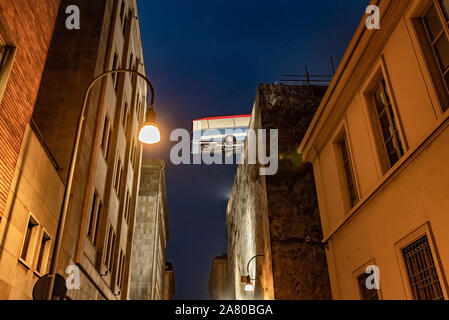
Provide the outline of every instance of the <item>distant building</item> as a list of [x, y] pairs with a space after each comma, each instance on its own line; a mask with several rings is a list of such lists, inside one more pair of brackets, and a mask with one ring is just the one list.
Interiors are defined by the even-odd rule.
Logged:
[[228, 277], [228, 263], [227, 254], [223, 253], [222, 255], [214, 258], [212, 264], [211, 268], [211, 272], [208, 284], [208, 289], [210, 300], [228, 300], [231, 298]]
[[130, 293], [130, 299], [135, 300], [164, 300], [165, 269], [166, 265], [166, 248], [169, 237], [166, 188], [165, 181], [165, 163], [161, 160], [155, 160], [147, 159], [143, 161], [141, 172], [140, 189], [137, 208], [135, 229], [133, 239]]
[[[228, 257], [229, 281], [232, 298], [239, 299], [329, 299], [331, 295], [324, 247], [321, 243], [322, 234], [312, 169], [310, 165], [303, 164], [296, 152], [297, 145], [305, 133], [326, 89], [322, 86], [260, 85], [258, 89], [251, 120], [250, 129], [279, 129], [279, 171], [273, 176], [261, 176], [259, 170], [261, 166], [248, 164], [248, 140], [245, 147], [245, 162], [238, 167], [227, 211]], [[245, 284], [241, 280], [242, 276], [250, 276], [254, 291], [250, 292], [245, 291]], [[251, 261], [247, 272], [248, 264], [255, 255], [264, 255]]]
[[[11, 299], [28, 299], [37, 276], [20, 263], [20, 248], [27, 222], [12, 214], [11, 203], [16, 201], [15, 193], [18, 175], [16, 169], [20, 164], [19, 154], [27, 126], [30, 121], [38, 91], [60, 4], [60, 0], [30, 0], [26, 2], [14, 0], [1, 0], [0, 5], [0, 300]], [[35, 164], [44, 165], [40, 162]]]
[[[376, 2], [382, 14], [380, 30], [368, 30], [363, 19], [357, 30], [331, 86], [321, 104], [299, 148], [305, 160], [313, 164], [324, 236], [329, 245], [327, 254], [333, 299], [449, 299], [447, 279], [449, 271], [449, 192], [449, 29], [447, 23], [449, 19], [448, 1], [426, 0], [405, 1], [381, 0]], [[380, 286], [367, 287], [365, 280], [373, 274], [373, 266], [378, 267]]]
[[[136, 1], [132, 0], [62, 0], [60, 9], [32, 119], [27, 127], [6, 212], [9, 212], [8, 223], [2, 224], [3, 253], [0, 257], [0, 271], [0, 277], [5, 277], [6, 289], [0, 292], [7, 298], [31, 299], [33, 285], [38, 278], [48, 273], [72, 150], [85, 93], [90, 82], [101, 73], [118, 67], [129, 68], [144, 73], [143, 56]], [[129, 269], [135, 208], [138, 194], [141, 157], [141, 147], [136, 138], [140, 123], [145, 116], [146, 82], [128, 74], [108, 76], [95, 87], [89, 100], [75, 173], [61, 255], [57, 269], [58, 273], [66, 277], [67, 266], [76, 266], [80, 272], [80, 289], [69, 290], [68, 295], [71, 299], [128, 299]], [[33, 34], [35, 25], [47, 26], [48, 17], [57, 1], [40, 1], [33, 7], [49, 10], [35, 21], [27, 16], [14, 20], [19, 31], [25, 25], [27, 34]], [[81, 15], [81, 30], [67, 30], [65, 8], [70, 5], [78, 5]], [[25, 65], [24, 74], [29, 75], [35, 66]], [[28, 90], [27, 81], [21, 81], [20, 90]], [[39, 38], [50, 36], [44, 31]], [[13, 0], [13, 6], [22, 2]]]
[[171, 262], [167, 262], [165, 266], [165, 270], [164, 275], [165, 273], [164, 280], [164, 295], [163, 299], [166, 300], [173, 300], [176, 289], [175, 282], [175, 276], [174, 267], [172, 263]]

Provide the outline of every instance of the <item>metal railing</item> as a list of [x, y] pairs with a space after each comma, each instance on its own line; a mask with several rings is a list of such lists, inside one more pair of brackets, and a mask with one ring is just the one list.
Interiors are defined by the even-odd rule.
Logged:
[[307, 86], [314, 85], [322, 85], [329, 86], [332, 81], [333, 77], [332, 75], [313, 75], [309, 74], [301, 75], [295, 75], [291, 74], [293, 75], [282, 75], [281, 74], [279, 83], [282, 84], [287, 84]]

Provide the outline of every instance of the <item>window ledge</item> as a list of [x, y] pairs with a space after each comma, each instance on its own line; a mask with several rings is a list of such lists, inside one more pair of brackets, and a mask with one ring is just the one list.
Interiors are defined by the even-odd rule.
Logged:
[[27, 270], [31, 271], [32, 268], [29, 265], [24, 259], [20, 258], [19, 257], [18, 261], [20, 264], [24, 266]]

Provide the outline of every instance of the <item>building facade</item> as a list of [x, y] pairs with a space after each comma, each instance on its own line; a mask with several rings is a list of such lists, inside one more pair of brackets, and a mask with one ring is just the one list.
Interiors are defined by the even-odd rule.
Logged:
[[[136, 1], [130, 0], [104, 0], [94, 1], [81, 0], [77, 1], [62, 1], [48, 55], [32, 118], [26, 130], [26, 136], [21, 148], [20, 165], [16, 168], [15, 192], [11, 192], [8, 208], [17, 228], [4, 231], [3, 237], [9, 246], [10, 260], [0, 257], [0, 266], [10, 274], [18, 275], [7, 284], [12, 288], [9, 297], [16, 297], [15, 291], [20, 291], [20, 299], [31, 299], [33, 283], [49, 271], [51, 253], [56, 234], [62, 199], [78, 123], [86, 90], [90, 82], [102, 72], [122, 67], [145, 73]], [[128, 299], [129, 271], [134, 215], [138, 193], [141, 157], [141, 146], [137, 141], [139, 125], [145, 118], [146, 82], [128, 74], [110, 75], [95, 86], [89, 98], [76, 166], [61, 254], [57, 268], [59, 274], [67, 277], [77, 275], [67, 295], [73, 299]], [[66, 29], [66, 8], [69, 4], [78, 6], [81, 14], [81, 29]]]
[[36, 0], [31, 1], [19, 0], [4, 0], [0, 5], [0, 136], [0, 215], [7, 215], [4, 211], [18, 157], [26, 126], [29, 122], [34, 106], [56, 20], [59, 7], [60, 0], [52, 0], [44, 2]]
[[212, 262], [210, 276], [207, 289], [209, 293], [210, 300], [229, 300], [231, 296], [230, 293], [229, 282], [228, 267], [228, 263], [227, 254], [223, 252], [223, 254], [214, 258]]
[[[248, 139], [246, 143], [243, 164], [239, 164], [227, 210], [228, 260], [230, 293], [234, 299], [277, 299], [281, 300], [330, 299], [330, 288], [324, 248], [321, 244], [322, 235], [312, 169], [306, 165], [300, 166], [301, 161], [296, 152], [297, 144], [302, 138], [326, 89], [319, 86], [259, 85], [250, 123], [250, 129], [278, 129], [278, 149], [271, 150], [271, 145], [267, 145], [267, 153], [278, 151], [279, 163], [277, 173], [271, 176], [260, 175], [261, 164], [250, 164], [248, 160]], [[241, 280], [241, 276], [248, 276], [248, 267], [255, 291], [249, 292], [244, 291], [245, 285]], [[259, 146], [267, 142], [258, 140]]]
[[[449, 240], [447, 235], [449, 204], [448, 190], [449, 132], [449, 2], [444, 0], [423, 0], [409, 1], [376, 0], [382, 13], [380, 30], [368, 30], [362, 21], [344, 57], [333, 82], [325, 96], [299, 149], [305, 160], [313, 164], [324, 236], [324, 241], [328, 243], [327, 258], [333, 299], [448, 299], [447, 274], [449, 270]], [[374, 275], [380, 286], [368, 286], [366, 279]]]
[[176, 290], [175, 275], [174, 266], [171, 262], [167, 262], [165, 266], [164, 279], [164, 300], [173, 300]]
[[164, 300], [164, 293], [166, 258], [166, 249], [169, 238], [167, 203], [167, 199], [165, 181], [165, 164], [163, 160], [145, 159], [142, 164], [140, 186], [136, 215], [136, 222], [133, 239], [131, 273], [130, 294], [130, 299], [135, 300]]
[[[22, 142], [27, 143], [26, 127], [30, 121], [38, 91], [59, 8], [60, 0], [39, 1], [11, 0], [6, 0], [0, 2], [0, 299], [20, 299], [27, 295], [23, 292], [32, 287], [35, 277], [19, 261], [16, 247], [21, 245], [11, 239], [21, 239], [21, 234], [26, 226], [11, 211], [11, 203], [15, 201], [17, 175], [15, 172], [21, 161], [19, 158]], [[38, 163], [44, 167], [48, 164]]]

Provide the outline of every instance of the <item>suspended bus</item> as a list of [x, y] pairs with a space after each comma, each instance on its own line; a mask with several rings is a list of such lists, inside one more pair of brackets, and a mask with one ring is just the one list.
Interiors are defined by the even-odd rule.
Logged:
[[239, 153], [243, 152], [245, 141], [250, 123], [251, 115], [237, 115], [233, 116], [212, 117], [199, 119], [193, 121], [192, 126], [193, 139], [192, 140], [192, 154], [211, 153], [220, 153], [224, 152], [228, 155], [234, 153]]

